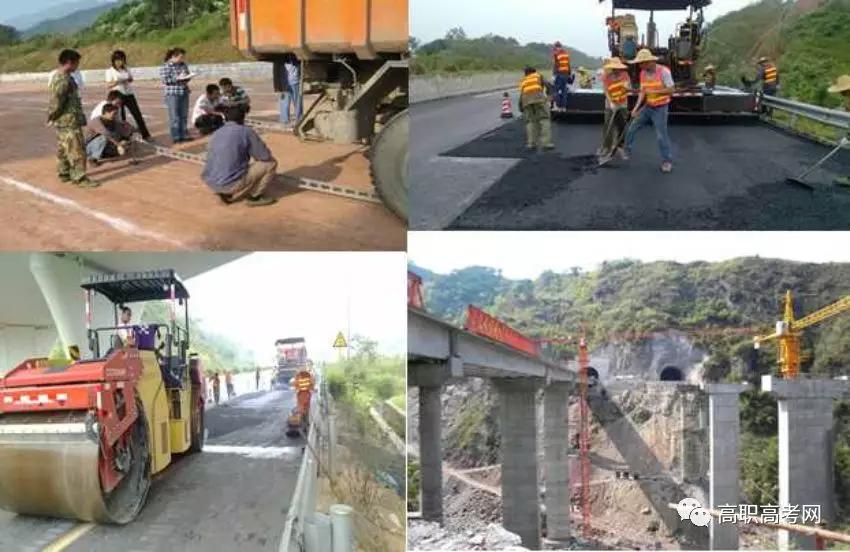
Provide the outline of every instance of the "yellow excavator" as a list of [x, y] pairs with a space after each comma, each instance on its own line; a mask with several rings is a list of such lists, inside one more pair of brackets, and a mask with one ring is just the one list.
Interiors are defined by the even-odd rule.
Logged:
[[775, 332], [769, 335], [758, 336], [754, 338], [754, 347], [759, 350], [761, 343], [778, 340], [778, 360], [781, 376], [785, 379], [793, 379], [797, 377], [800, 371], [801, 359], [801, 342], [802, 330], [842, 313], [850, 310], [850, 295], [846, 296], [839, 300], [800, 319], [795, 319], [792, 292], [788, 289], [785, 296], [785, 305], [783, 319], [777, 322]]

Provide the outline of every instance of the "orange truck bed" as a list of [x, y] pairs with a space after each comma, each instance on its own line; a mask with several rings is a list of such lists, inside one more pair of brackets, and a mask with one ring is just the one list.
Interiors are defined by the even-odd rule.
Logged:
[[361, 59], [375, 59], [387, 54], [398, 54], [408, 51], [408, 0], [231, 0], [231, 41], [240, 51], [261, 58], [294, 52], [302, 60], [328, 54], [355, 54]]

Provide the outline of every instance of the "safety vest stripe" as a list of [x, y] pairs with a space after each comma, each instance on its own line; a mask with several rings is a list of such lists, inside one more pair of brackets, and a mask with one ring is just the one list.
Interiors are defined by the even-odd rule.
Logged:
[[640, 73], [641, 89], [645, 92], [647, 105], [651, 107], [658, 107], [669, 104], [671, 100], [671, 95], [667, 93], [659, 93], [653, 91], [665, 88], [662, 77], [663, 67], [658, 66], [651, 78], [646, 70]]
[[532, 73], [524, 78], [520, 85], [520, 93], [523, 95], [529, 95], [543, 92], [542, 77], [537, 73]]
[[568, 73], [570, 72], [570, 55], [565, 52], [557, 54], [556, 59], [557, 65], [557, 69], [559, 72]]
[[768, 65], [765, 70], [764, 81], [767, 84], [776, 84], [778, 80], [778, 72], [777, 68], [773, 65]]
[[626, 104], [628, 97], [628, 90], [625, 79], [619, 80], [608, 82], [607, 88], [610, 100], [614, 103], [619, 105]]

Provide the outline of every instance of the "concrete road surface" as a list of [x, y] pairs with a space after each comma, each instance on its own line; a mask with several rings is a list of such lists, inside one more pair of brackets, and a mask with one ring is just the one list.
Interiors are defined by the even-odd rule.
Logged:
[[[96, 189], [81, 189], [60, 182], [56, 175], [56, 140], [54, 130], [45, 126], [48, 97], [45, 84], [0, 84], [0, 218], [6, 222], [0, 241], [0, 249], [36, 250], [403, 250], [406, 243], [406, 226], [382, 205], [295, 189], [276, 182], [268, 192], [279, 199], [276, 205], [253, 209], [241, 203], [226, 206], [201, 181], [202, 165], [156, 155], [151, 148], [139, 147], [142, 163], [134, 167], [123, 160], [89, 167], [89, 175], [102, 185]], [[372, 189], [366, 146], [298, 141], [292, 134], [261, 132], [279, 163], [278, 172], [290, 176], [309, 178], [364, 192]], [[136, 96], [157, 144], [171, 148], [165, 104], [158, 86], [150, 82], [136, 85]], [[273, 92], [270, 82], [242, 82], [252, 98], [252, 118], [277, 121], [278, 95]], [[92, 85], [82, 90], [86, 116], [105, 93], [103, 85]], [[208, 137], [174, 148], [189, 153], [205, 153]], [[191, 98], [192, 106], [207, 82], [195, 82]]]
[[[675, 159], [674, 173], [666, 176], [659, 171], [660, 159], [654, 134], [650, 128], [641, 132], [631, 162], [616, 161], [610, 167], [598, 168], [593, 155], [600, 143], [601, 125], [553, 121], [556, 150], [550, 153], [526, 152], [523, 120], [504, 121], [499, 118], [501, 92], [413, 105], [410, 168], [412, 229], [443, 229], [588, 230], [599, 229], [642, 230], [709, 229], [850, 229], [850, 190], [831, 185], [834, 177], [850, 174], [850, 151], [842, 152], [809, 178], [818, 189], [813, 193], [784, 183], [786, 177], [796, 175], [831, 151], [826, 147], [791, 135], [760, 123], [713, 124], [672, 124], [670, 129]], [[516, 112], [516, 95], [511, 94]]]
[[285, 413], [295, 404], [292, 391], [260, 391], [241, 395], [226, 404], [206, 410], [208, 437], [204, 453], [182, 457], [155, 478], [146, 505], [136, 520], [126, 526], [99, 526], [68, 521], [20, 516], [0, 510], [0, 550], [7, 552], [37, 552], [52, 543], [58, 543], [53, 552], [64, 550], [71, 552], [129, 552], [178, 550], [203, 552], [230, 551], [277, 551], [302, 455], [303, 440], [287, 438], [284, 433]]

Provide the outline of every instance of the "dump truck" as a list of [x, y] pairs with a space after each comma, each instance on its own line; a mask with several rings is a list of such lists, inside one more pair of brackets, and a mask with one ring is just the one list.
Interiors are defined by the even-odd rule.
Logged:
[[231, 0], [231, 43], [241, 52], [256, 59], [273, 63], [275, 91], [281, 92], [285, 76], [284, 62], [294, 56], [301, 62], [302, 94], [313, 96], [296, 128], [297, 134], [304, 139], [317, 138], [342, 143], [371, 143], [370, 161], [374, 187], [389, 209], [405, 220], [407, 216], [407, 186], [406, 181], [409, 128], [408, 105], [408, 0]]
[[275, 343], [276, 351], [276, 363], [275, 370], [272, 380], [273, 387], [288, 387], [290, 381], [301, 367], [308, 365], [309, 361], [306, 348], [306, 340], [302, 337], [279, 338]]
[[[699, 81], [697, 66], [705, 41], [704, 10], [713, 0], [612, 0], [612, 13], [605, 21], [609, 51], [612, 57], [619, 57], [626, 63], [635, 56], [639, 49], [647, 48], [659, 59], [659, 63], [670, 68], [676, 87], [670, 106], [670, 113], [677, 116], [690, 115], [706, 118], [717, 117], [756, 118], [756, 99], [754, 94], [729, 87], [720, 86], [708, 87]], [[574, 89], [568, 94], [567, 107], [561, 115], [603, 114], [605, 105], [604, 92], [600, 89]], [[660, 39], [654, 17], [656, 11], [674, 11], [687, 11], [686, 17], [676, 27], [674, 32], [664, 42]], [[639, 76], [640, 69], [638, 65], [630, 65], [629, 74], [634, 88], [629, 95], [629, 106], [633, 107], [638, 98]], [[641, 34], [634, 13], [624, 13], [618, 10], [649, 11], [650, 15], [646, 30]]]
[[[189, 353], [188, 291], [172, 269], [122, 274], [100, 274], [87, 277], [81, 285], [85, 289], [89, 354], [84, 359], [74, 352], [66, 359], [35, 358], [24, 361], [0, 379], [0, 508], [13, 512], [102, 523], [125, 524], [133, 520], [143, 507], [154, 475], [166, 469], [177, 455], [202, 451], [204, 444], [204, 406], [206, 391], [202, 367], [197, 356]], [[168, 300], [171, 318], [167, 323], [119, 326], [118, 309], [126, 303]], [[98, 294], [113, 303], [115, 326], [92, 328], [92, 298]], [[176, 311], [183, 306], [184, 326], [177, 323]]]

